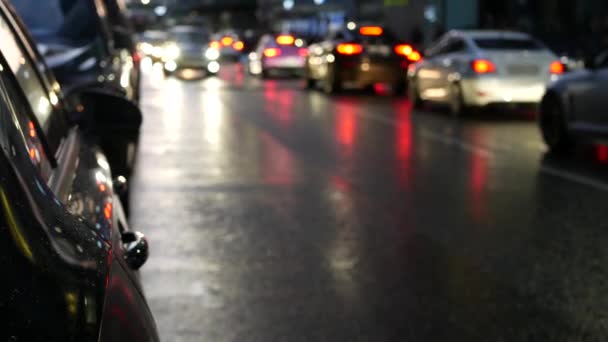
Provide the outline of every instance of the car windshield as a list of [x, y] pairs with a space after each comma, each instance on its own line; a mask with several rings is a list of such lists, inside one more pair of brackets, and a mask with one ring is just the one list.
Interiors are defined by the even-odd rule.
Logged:
[[537, 42], [531, 39], [527, 39], [525, 38], [521, 39], [505, 38], [475, 38], [474, 43], [480, 48], [486, 50], [540, 50], [544, 47]]
[[176, 31], [172, 33], [172, 36], [175, 41], [181, 43], [196, 43], [203, 44], [208, 42], [208, 35], [201, 31], [185, 30], [183, 31]]
[[54, 40], [65, 44], [79, 46], [89, 43], [96, 38], [98, 33], [97, 26], [90, 24], [95, 22], [97, 17], [93, 6], [91, 2], [79, 0], [13, 0], [12, 3], [35, 38], [43, 41]]

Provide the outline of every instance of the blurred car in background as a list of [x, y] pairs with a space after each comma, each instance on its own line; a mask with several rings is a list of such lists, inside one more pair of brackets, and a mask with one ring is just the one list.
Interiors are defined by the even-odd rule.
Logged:
[[606, 112], [608, 105], [608, 50], [598, 55], [590, 68], [572, 72], [565, 75], [557, 81], [549, 85], [540, 107], [539, 116], [539, 124], [544, 140], [551, 150], [555, 152], [563, 152], [579, 140], [606, 140], [608, 136], [608, 116]]
[[305, 41], [290, 34], [268, 35], [261, 36], [255, 51], [249, 54], [248, 65], [250, 73], [254, 75], [261, 75], [264, 79], [277, 74], [303, 75], [306, 63], [306, 59], [308, 52]]
[[[154, 320], [143, 293], [138, 271], [148, 258], [148, 243], [141, 233], [130, 231], [118, 195], [125, 183], [119, 178], [113, 179], [106, 159], [97, 143], [128, 130], [136, 132], [141, 122], [141, 112], [131, 101], [98, 88], [85, 85], [63, 91], [44, 64], [23, 27], [4, 1], [0, 2], [0, 34], [3, 38], [0, 50], [0, 192], [0, 265], [4, 271], [0, 289], [0, 305], [3, 318], [0, 322], [0, 341], [81, 341], [118, 342], [127, 341], [154, 342], [159, 340]], [[115, 117], [129, 117], [132, 124], [128, 129], [123, 120], [115, 121]]]
[[167, 32], [158, 30], [149, 30], [142, 33], [138, 36], [138, 50], [142, 53], [144, 57], [147, 57], [151, 59], [153, 63], [161, 63], [164, 55], [164, 46], [167, 42], [169, 38]]
[[[135, 51], [134, 40], [129, 27], [120, 27], [118, 18], [109, 19], [112, 14], [116, 15], [115, 11], [110, 11], [104, 4], [111, 0], [102, 1], [86, 0], [50, 0], [46, 1], [28, 0], [10, 0], [34, 38], [39, 52], [57, 77], [62, 88], [69, 92], [73, 88], [80, 88], [84, 86], [99, 88], [109, 93], [118, 95], [135, 102], [139, 99], [139, 80], [138, 55]], [[99, 143], [109, 161], [112, 172], [129, 178], [134, 169], [136, 153], [139, 141], [139, 129], [136, 134], [116, 135]], [[108, 110], [109, 103], [90, 104], [91, 106]], [[128, 191], [122, 196], [128, 213]], [[121, 117], [113, 117], [119, 121]]]
[[448, 104], [452, 115], [459, 115], [471, 108], [476, 108], [494, 104], [538, 104], [544, 94], [547, 83], [558, 78], [566, 69], [557, 56], [541, 43], [524, 33], [501, 31], [463, 31], [449, 31], [426, 52], [424, 60], [413, 65], [408, 69], [409, 85], [409, 96], [415, 107], [419, 107], [423, 100]]
[[191, 26], [184, 25], [173, 27], [169, 32], [169, 38], [164, 47], [164, 52], [163, 61], [165, 74], [169, 75], [180, 69], [200, 69], [211, 75], [217, 74], [220, 69], [219, 59], [220, 55], [219, 49], [210, 46], [209, 41], [209, 35], [207, 31], [197, 26]]
[[307, 62], [305, 68], [305, 75], [307, 87], [312, 89], [319, 81], [326, 93], [335, 93], [340, 91], [345, 87], [367, 88], [379, 83], [390, 84], [396, 93], [404, 92], [406, 88], [406, 71], [409, 65], [421, 59], [421, 54], [410, 45], [400, 42], [389, 32], [381, 26], [364, 25], [358, 26], [353, 23], [349, 23], [346, 29], [333, 32], [324, 40], [309, 46]]
[[239, 60], [245, 50], [245, 43], [241, 40], [236, 32], [230, 31], [223, 32], [217, 33], [211, 37], [211, 41], [208, 47], [218, 50], [220, 53], [220, 57], [222, 60], [237, 61]]

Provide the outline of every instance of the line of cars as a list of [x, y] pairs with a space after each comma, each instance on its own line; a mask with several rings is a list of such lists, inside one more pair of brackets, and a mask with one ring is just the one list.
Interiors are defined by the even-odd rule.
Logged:
[[3, 280], [0, 284], [0, 341], [158, 341], [155, 323], [143, 293], [137, 270], [147, 261], [149, 247], [144, 235], [129, 228], [124, 199], [129, 199], [127, 182], [133, 167], [134, 156], [143, 115], [137, 105], [139, 90], [138, 56], [127, 20], [123, 21], [124, 7], [120, 0], [0, 0], [0, 34], [3, 43], [0, 49], [0, 201], [0, 264], [4, 269]]
[[415, 109], [421, 108], [425, 102], [446, 105], [453, 116], [458, 116], [483, 108], [496, 105], [532, 105], [538, 108], [539, 125], [544, 139], [551, 151], [564, 152], [581, 140], [602, 141], [608, 137], [608, 117], [602, 111], [608, 107], [608, 52], [601, 53], [587, 69], [568, 70], [569, 66], [544, 44], [525, 33], [508, 31], [478, 30], [452, 30], [441, 37], [422, 54], [412, 45], [398, 40], [381, 26], [348, 24], [347, 28], [331, 32], [325, 39], [308, 45], [305, 40], [289, 34], [266, 35], [261, 38], [255, 50], [248, 56], [249, 73], [267, 78], [283, 74], [300, 76], [309, 90], [320, 86], [327, 94], [335, 94], [346, 88], [368, 88], [377, 83], [390, 84], [397, 95], [406, 92]]
[[221, 61], [238, 61], [246, 48], [245, 42], [234, 32], [228, 31], [210, 34], [204, 25], [183, 24], [173, 26], [163, 31], [155, 30], [146, 31], [139, 36], [138, 49], [145, 58], [149, 58], [154, 63], [161, 63], [166, 76], [170, 76], [181, 70], [188, 69], [200, 70], [211, 76], [217, 75], [221, 68]]

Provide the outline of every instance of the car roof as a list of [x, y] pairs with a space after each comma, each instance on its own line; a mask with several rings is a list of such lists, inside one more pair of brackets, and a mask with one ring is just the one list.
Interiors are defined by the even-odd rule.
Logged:
[[515, 39], [529, 39], [532, 37], [527, 34], [522, 32], [503, 30], [454, 30], [449, 32], [450, 34], [457, 35], [465, 37], [472, 39], [485, 38], [492, 38]]

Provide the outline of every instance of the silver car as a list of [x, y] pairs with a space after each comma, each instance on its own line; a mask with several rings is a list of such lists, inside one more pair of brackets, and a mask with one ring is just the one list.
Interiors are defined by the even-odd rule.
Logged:
[[557, 56], [541, 43], [524, 33], [503, 31], [455, 30], [447, 33], [425, 53], [425, 59], [408, 67], [409, 94], [414, 106], [419, 107], [423, 100], [448, 104], [452, 114], [458, 115], [473, 107], [482, 107], [493, 104], [527, 103], [538, 104], [546, 90], [546, 86], [550, 81], [555, 80], [564, 72], [564, 65], [559, 61]]

